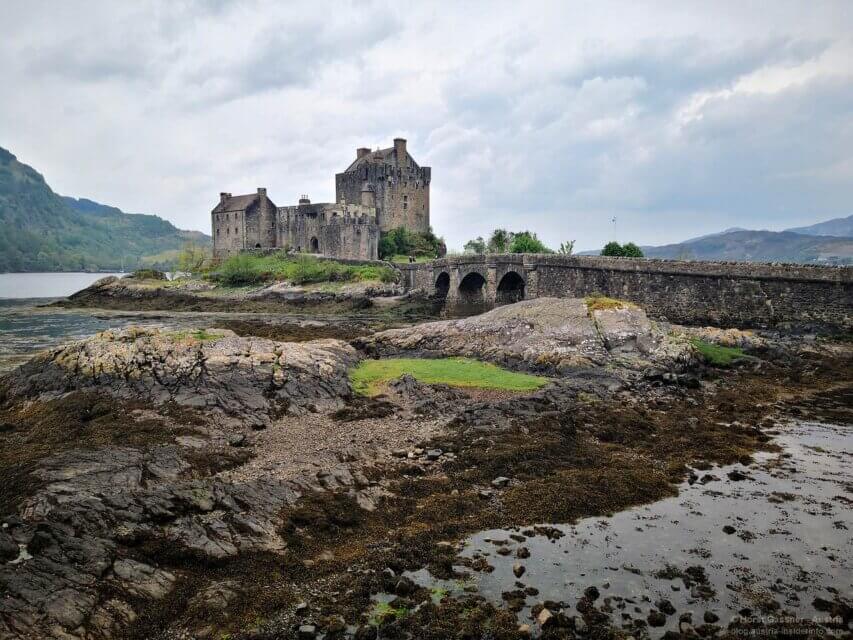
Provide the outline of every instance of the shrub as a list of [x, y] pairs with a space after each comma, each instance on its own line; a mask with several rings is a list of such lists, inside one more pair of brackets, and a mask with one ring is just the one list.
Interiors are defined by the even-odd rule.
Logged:
[[396, 272], [389, 267], [378, 265], [351, 265], [329, 260], [321, 260], [312, 256], [302, 255], [292, 256], [281, 252], [269, 255], [236, 254], [223, 261], [215, 271], [209, 274], [208, 278], [228, 286], [241, 286], [252, 285], [275, 281], [287, 281], [296, 284], [304, 284], [324, 282], [336, 282], [379, 281], [387, 283], [396, 281]]
[[523, 231], [513, 235], [509, 250], [510, 253], [553, 253], [553, 251], [547, 247], [540, 241], [535, 233], [527, 231]]
[[164, 280], [168, 280], [168, 278], [164, 272], [154, 269], [138, 269], [133, 272], [130, 277], [134, 279], [142, 280], [145, 279]]
[[631, 242], [621, 245], [618, 242], [612, 241], [607, 243], [602, 250], [600, 255], [604, 256], [619, 257], [635, 257], [639, 258], [644, 257], [642, 250], [635, 243]]
[[424, 232], [413, 232], [403, 228], [395, 228], [381, 234], [379, 245], [379, 257], [383, 259], [389, 259], [393, 256], [399, 255], [420, 257], [437, 258], [444, 248], [444, 241], [433, 233], [431, 229]]

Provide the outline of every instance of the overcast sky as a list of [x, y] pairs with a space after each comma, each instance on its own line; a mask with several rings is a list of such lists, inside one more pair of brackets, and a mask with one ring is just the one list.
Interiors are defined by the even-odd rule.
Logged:
[[303, 192], [316, 201], [334, 201], [334, 176], [353, 160], [357, 146], [388, 147], [395, 136], [406, 137], [416, 162], [433, 167], [431, 224], [453, 249], [497, 226], [534, 230], [551, 246], [576, 238], [578, 249], [597, 248], [612, 237], [657, 245], [733, 226], [780, 229], [853, 213], [853, 2], [648, 2], [471, 2], [179, 2], [47, 2], [2, 0], [0, 144], [43, 173], [56, 192], [115, 205], [129, 212], [156, 213], [183, 227], [209, 231], [209, 213], [222, 190], [240, 194], [265, 185], [277, 205], [293, 204]]

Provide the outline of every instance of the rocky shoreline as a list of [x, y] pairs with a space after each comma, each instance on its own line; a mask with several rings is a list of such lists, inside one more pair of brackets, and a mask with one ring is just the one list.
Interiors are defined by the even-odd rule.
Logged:
[[395, 308], [401, 313], [427, 312], [434, 308], [432, 304], [415, 296], [406, 295], [400, 285], [374, 282], [354, 283], [325, 283], [301, 286], [283, 282], [247, 287], [232, 288], [219, 286], [207, 281], [192, 279], [171, 281], [160, 279], [110, 276], [99, 280], [90, 286], [54, 304], [66, 308], [92, 308], [137, 311], [154, 311], [158, 310], [183, 311], [278, 313], [301, 312], [338, 314], [380, 307], [384, 309]]
[[[446, 593], [412, 578], [426, 568], [433, 577], [466, 585], [466, 574], [487, 571], [489, 564], [460, 554], [465, 537], [490, 529], [551, 526], [661, 500], [721, 464], [751, 464], [754, 452], [779, 450], [772, 437], [789, 421], [806, 417], [849, 426], [853, 351], [849, 342], [676, 327], [651, 322], [635, 307], [590, 311], [583, 301], [540, 299], [503, 307], [480, 316], [381, 331], [346, 341], [326, 338], [295, 343], [237, 334], [221, 327], [183, 333], [133, 329], [106, 333], [46, 352], [0, 379], [0, 638], [309, 638], [488, 637], [499, 638], [654, 635], [652, 622], [635, 616], [616, 625], [596, 596], [577, 603], [541, 601], [534, 586], [523, 581], [524, 558], [516, 553], [519, 567], [502, 605], [471, 588]], [[460, 390], [401, 377], [376, 399], [353, 395], [346, 373], [359, 359], [394, 355], [471, 356], [552, 377], [550, 384], [531, 394]], [[751, 356], [726, 370], [707, 365], [690, 340], [696, 337], [745, 348]], [[850, 619], [849, 584], [828, 584], [824, 630], [842, 630]], [[683, 637], [735, 635], [736, 629], [696, 622]], [[779, 617], [791, 604], [770, 598], [767, 610]], [[837, 506], [850, 516], [850, 486]], [[523, 606], [533, 609], [532, 620], [515, 616]], [[665, 605], [653, 609], [668, 618]]]

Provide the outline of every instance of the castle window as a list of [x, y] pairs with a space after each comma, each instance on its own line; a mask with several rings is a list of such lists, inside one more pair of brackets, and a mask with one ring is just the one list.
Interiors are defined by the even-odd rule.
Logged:
[[235, 234], [238, 234], [239, 232], [239, 230], [236, 226], [235, 228]]
[[226, 228], [226, 234], [229, 235], [230, 235], [230, 227]]
[[403, 209], [406, 210], [407, 210], [408, 206], [408, 197], [409, 196], [405, 195], [403, 197]]
[[220, 234], [220, 229], [216, 229], [216, 235], [219, 236]]

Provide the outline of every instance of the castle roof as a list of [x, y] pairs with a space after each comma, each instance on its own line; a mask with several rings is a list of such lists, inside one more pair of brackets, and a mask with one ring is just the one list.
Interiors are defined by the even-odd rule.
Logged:
[[[394, 146], [389, 148], [381, 149], [368, 153], [356, 159], [343, 173], [351, 172], [367, 164], [390, 164], [394, 166], [398, 165], [399, 161], [396, 157]], [[409, 158], [411, 167], [418, 168], [417, 164], [408, 152], [404, 154]]]
[[238, 211], [244, 211], [251, 207], [260, 197], [258, 193], [254, 193], [252, 194], [233, 196], [227, 198], [223, 200], [214, 208], [212, 212], [216, 213]]

